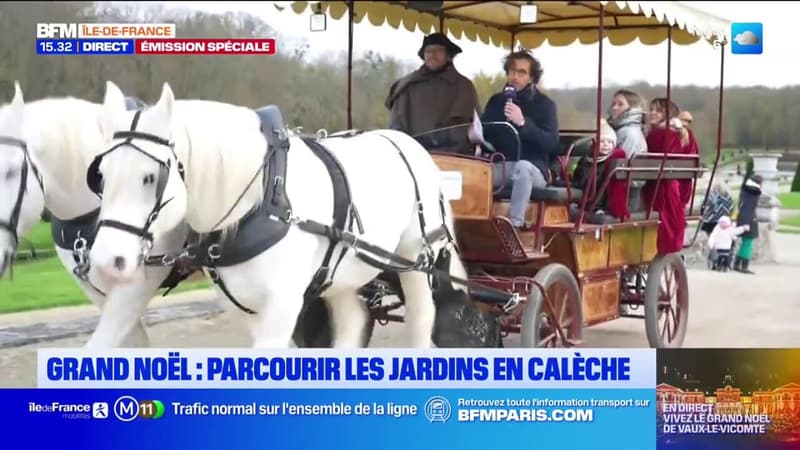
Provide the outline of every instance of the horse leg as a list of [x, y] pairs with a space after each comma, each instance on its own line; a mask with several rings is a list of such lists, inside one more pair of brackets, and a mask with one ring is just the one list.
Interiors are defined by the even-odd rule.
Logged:
[[125, 345], [139, 345], [148, 343], [147, 334], [144, 328], [142, 317], [156, 290], [151, 283], [132, 283], [115, 286], [108, 294], [96, 329], [86, 344], [85, 348], [113, 348]]
[[294, 346], [293, 335], [303, 304], [303, 294], [306, 287], [302, 285], [288, 286], [278, 291], [273, 290], [263, 296], [263, 306], [259, 312], [260, 317], [254, 330], [254, 348], [290, 348]]
[[406, 308], [405, 321], [409, 337], [410, 348], [432, 348], [432, 339], [436, 310], [431, 289], [428, 283], [428, 276], [424, 273], [412, 271], [398, 274], [406, 300], [405, 306]]
[[[76, 266], [71, 252], [57, 248], [57, 253], [62, 264], [73, 277], [85, 294], [95, 306], [99, 309], [102, 314], [106, 301], [106, 297], [96, 290], [95, 288], [103, 290], [106, 286], [99, 287], [90, 285], [74, 275], [73, 270]], [[143, 319], [141, 317], [136, 322], [130, 332], [123, 339], [120, 345], [123, 347], [150, 347], [149, 339]]]
[[329, 307], [331, 319], [332, 348], [363, 348], [365, 338], [364, 334], [367, 322], [370, 318], [365, 301], [357, 295], [358, 288], [337, 290], [333, 295], [327, 295], [325, 299]]

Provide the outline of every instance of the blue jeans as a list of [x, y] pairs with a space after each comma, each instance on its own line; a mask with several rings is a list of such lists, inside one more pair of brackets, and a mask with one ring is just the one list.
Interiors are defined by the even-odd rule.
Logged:
[[509, 212], [509, 218], [514, 226], [519, 227], [524, 226], [524, 215], [529, 203], [531, 194], [533, 188], [543, 188], [547, 186], [547, 179], [538, 167], [526, 160], [508, 161], [494, 163], [493, 172], [493, 179], [494, 189], [498, 189], [503, 181], [503, 168], [505, 164], [505, 183], [506, 187], [510, 185], [512, 189]]

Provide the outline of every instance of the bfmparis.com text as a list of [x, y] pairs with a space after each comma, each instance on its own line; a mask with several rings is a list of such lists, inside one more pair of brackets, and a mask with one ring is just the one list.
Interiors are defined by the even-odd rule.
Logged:
[[479, 408], [475, 409], [458, 409], [458, 422], [500, 422], [504, 421], [509, 422], [593, 422], [593, 410], [589, 409], [552, 409], [554, 410], [540, 409], [502, 408]]

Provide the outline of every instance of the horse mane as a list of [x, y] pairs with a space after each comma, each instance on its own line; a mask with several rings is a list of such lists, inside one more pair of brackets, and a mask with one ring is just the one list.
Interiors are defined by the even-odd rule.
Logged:
[[[264, 195], [261, 169], [267, 149], [267, 143], [260, 129], [261, 123], [255, 111], [249, 108], [220, 102], [205, 100], [179, 100], [174, 105], [172, 130], [176, 153], [184, 165], [188, 198], [187, 222], [195, 229], [201, 232], [208, 232], [216, 225], [223, 230], [223, 236], [234, 230], [239, 218], [250, 209], [261, 204]], [[235, 204], [236, 208], [224, 221], [218, 224]]]
[[104, 142], [99, 121], [99, 114], [103, 105], [72, 97], [53, 97], [26, 102], [24, 107], [23, 138], [28, 144], [32, 157], [40, 167], [58, 168], [58, 184], [68, 188], [85, 185], [86, 169], [96, 155], [104, 150]]

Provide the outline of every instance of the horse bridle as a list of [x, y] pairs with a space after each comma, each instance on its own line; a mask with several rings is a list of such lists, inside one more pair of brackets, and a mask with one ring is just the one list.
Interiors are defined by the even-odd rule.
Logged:
[[121, 230], [138, 236], [142, 243], [142, 259], [146, 258], [147, 254], [152, 247], [153, 241], [153, 236], [149, 229], [158, 217], [159, 213], [172, 199], [162, 202], [164, 192], [169, 176], [171, 165], [171, 159], [163, 161], [155, 157], [142, 149], [133, 142], [134, 138], [169, 147], [177, 163], [177, 168], [182, 180], [185, 179], [183, 166], [174, 150], [174, 143], [158, 136], [136, 130], [142, 110], [137, 110], [134, 115], [129, 131], [114, 132], [113, 139], [126, 139], [95, 157], [87, 171], [87, 184], [90, 190], [102, 198], [102, 176], [98, 170], [103, 157], [111, 152], [124, 146], [130, 147], [145, 155], [159, 164], [159, 172], [156, 187], [156, 201], [143, 227], [138, 227], [114, 220], [102, 219], [97, 224], [97, 230], [104, 226]]
[[16, 138], [4, 136], [0, 136], [0, 144], [14, 146], [20, 148], [23, 152], [24, 159], [21, 171], [20, 183], [17, 198], [8, 221], [4, 220], [0, 217], [0, 228], [9, 231], [13, 238], [14, 242], [14, 248], [16, 249], [19, 243], [19, 237], [17, 234], [17, 228], [24, 198], [27, 191], [27, 179], [29, 165], [38, 182], [43, 194], [44, 194], [44, 185], [42, 176], [30, 157], [27, 145], [24, 141]]

